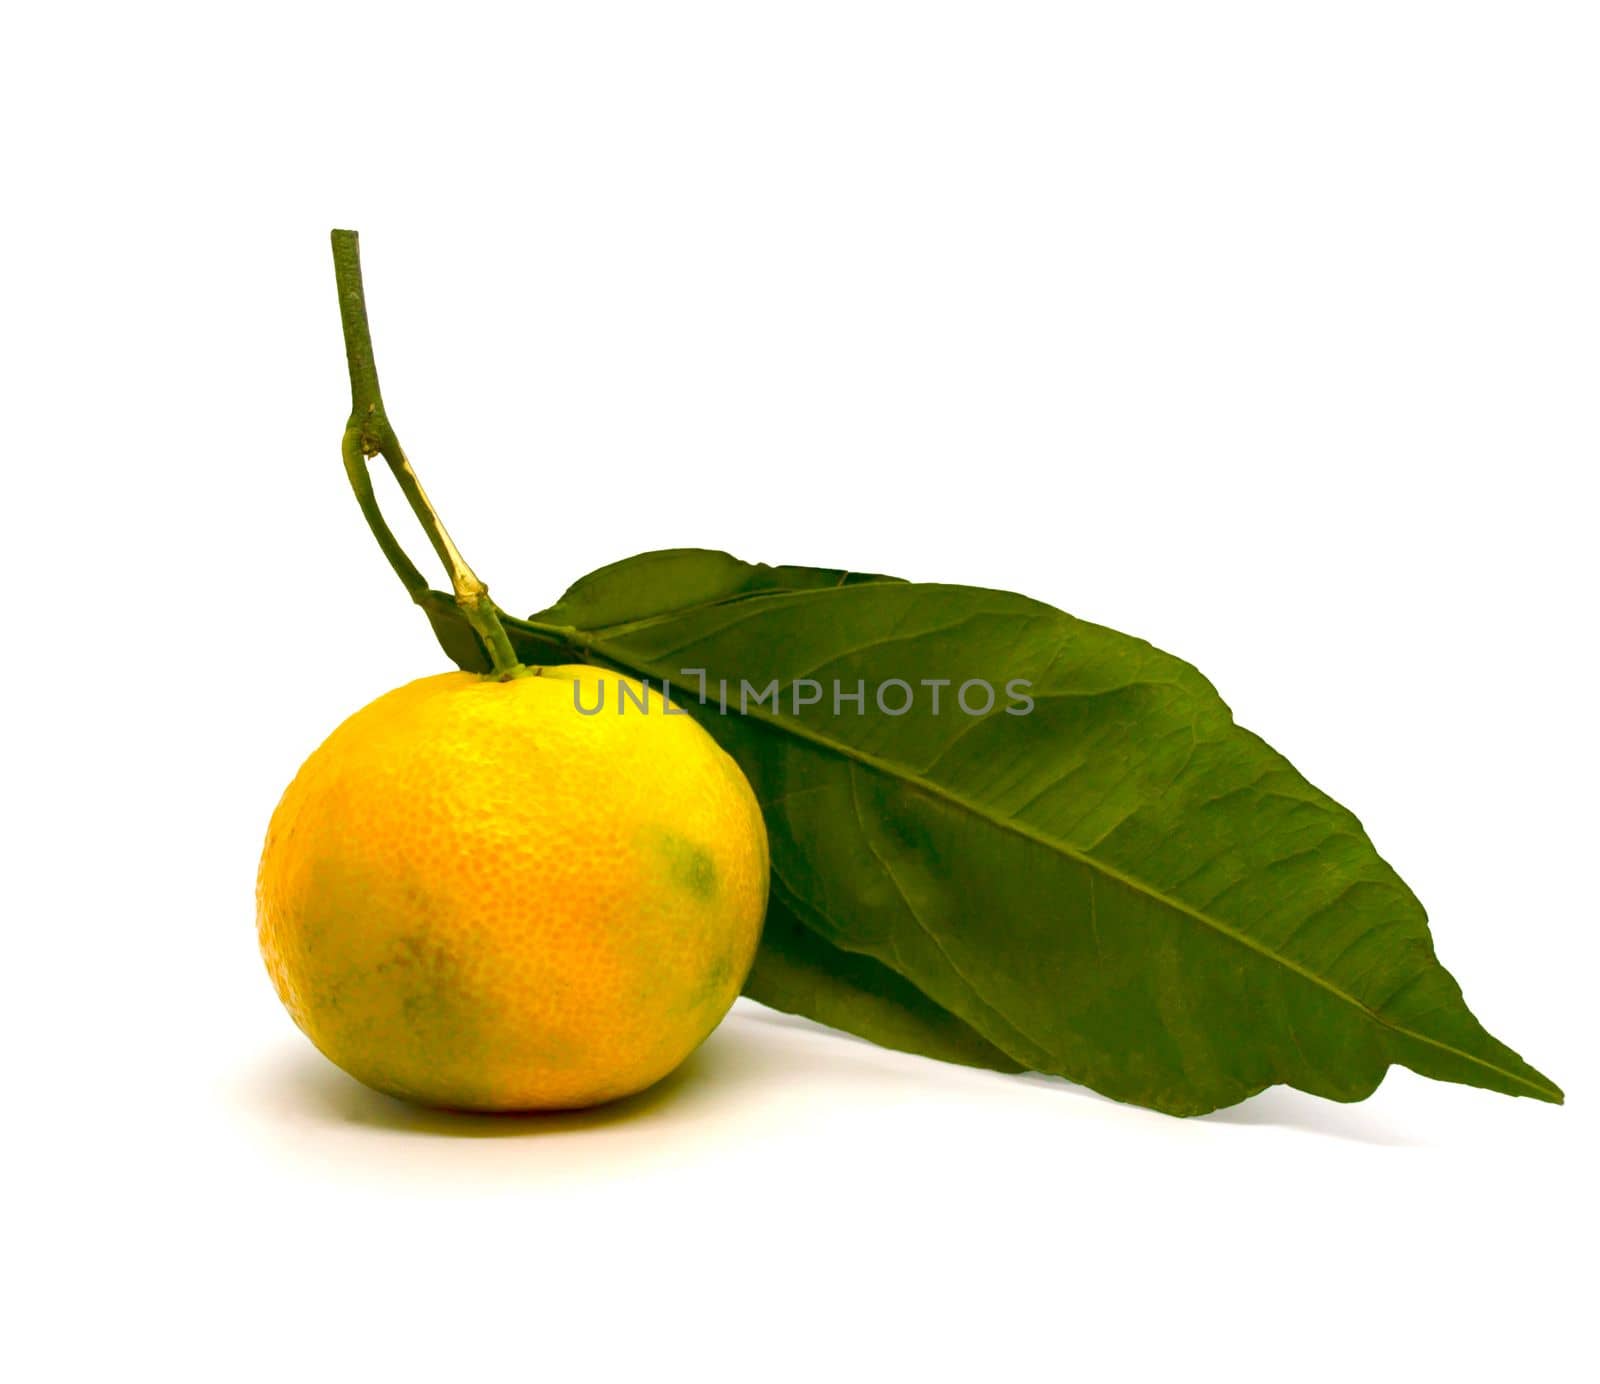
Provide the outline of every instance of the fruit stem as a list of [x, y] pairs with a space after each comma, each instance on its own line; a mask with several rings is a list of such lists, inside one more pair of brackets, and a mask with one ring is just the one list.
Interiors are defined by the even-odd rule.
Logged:
[[382, 514], [372, 488], [368, 459], [381, 454], [450, 578], [459, 610], [486, 647], [494, 676], [503, 680], [534, 671], [520, 664], [488, 590], [462, 556], [427, 497], [389, 421], [383, 404], [373, 353], [361, 274], [358, 233], [352, 230], [335, 230], [331, 236], [343, 331], [352, 393], [352, 412], [343, 438], [342, 451], [346, 473], [366, 521], [385, 555], [414, 601], [425, 602], [430, 591], [425, 577], [405, 553]]

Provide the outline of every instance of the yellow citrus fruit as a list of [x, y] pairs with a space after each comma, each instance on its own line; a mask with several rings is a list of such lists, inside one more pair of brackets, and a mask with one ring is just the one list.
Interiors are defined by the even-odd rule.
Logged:
[[295, 1021], [330, 1060], [374, 1088], [425, 1104], [475, 1110], [554, 1109], [592, 1105], [642, 1090], [672, 1070], [715, 1028], [739, 993], [755, 955], [769, 886], [767, 839], [755, 795], [738, 767], [694, 720], [636, 682], [592, 668], [564, 665], [502, 682], [456, 672], [422, 679], [385, 694], [345, 721], [306, 761], [272, 815], [257, 889], [259, 942], [277, 991]]

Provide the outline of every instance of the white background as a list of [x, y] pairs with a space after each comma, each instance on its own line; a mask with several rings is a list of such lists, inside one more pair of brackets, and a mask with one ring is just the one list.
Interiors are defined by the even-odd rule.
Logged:
[[[0, 1349], [14, 1379], [632, 1378], [1592, 1378], [1596, 788], [1594, 563], [1600, 306], [1600, 50], [1590, 5], [883, 5], [16, 7], [0, 43], [5, 192], [1, 375], [7, 574], [5, 968], [8, 1329]], [[1430, 909], [1441, 954], [1488, 1025], [1568, 1088], [1564, 1110], [1393, 1073], [1370, 1102], [1346, 1108], [1280, 1090], [1208, 1119], [1179, 1123], [1040, 1078], [1009, 1079], [902, 1057], [742, 1004], [680, 1076], [621, 1110], [525, 1122], [434, 1117], [366, 1093], [315, 1055], [278, 1007], [254, 949], [252, 876], [268, 813], [301, 758], [356, 706], [443, 661], [363, 528], [336, 454], [348, 400], [326, 231], [360, 228], [384, 388], [402, 437], [462, 548], [510, 610], [535, 609], [589, 568], [649, 547], [682, 545], [1023, 590], [1195, 660], [1248, 724], [1355, 811]]]

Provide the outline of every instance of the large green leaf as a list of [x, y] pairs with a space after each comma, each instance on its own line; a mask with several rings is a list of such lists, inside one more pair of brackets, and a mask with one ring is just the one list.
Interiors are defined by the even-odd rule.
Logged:
[[[1218, 1109], [1280, 1081], [1337, 1100], [1363, 1099], [1395, 1061], [1429, 1076], [1559, 1102], [1559, 1089], [1481, 1028], [1435, 955], [1422, 906], [1369, 842], [1358, 821], [1237, 724], [1211, 685], [1193, 667], [1145, 643], [1012, 593], [741, 564], [725, 555], [688, 550], [633, 558], [581, 580], [556, 607], [510, 629], [525, 657], [549, 658], [560, 647], [674, 689], [680, 701], [705, 676], [711, 700], [685, 703], [739, 761], [759, 793], [772, 841], [775, 895], [787, 911], [773, 938], [769, 979], [808, 931], [824, 942], [805, 962], [837, 977], [832, 989], [787, 983], [782, 1004], [893, 1044], [933, 1052], [914, 1022], [861, 1018], [883, 994], [852, 998], [855, 959], [869, 958], [908, 982], [895, 1001], [917, 996], [1023, 1066], [1068, 1077], [1113, 1097], [1184, 1115]], [[794, 704], [804, 679], [866, 690], [866, 702]], [[911, 684], [917, 705], [901, 716], [874, 707], [873, 689], [893, 678]], [[975, 717], [954, 704], [955, 689], [975, 678], [997, 689], [995, 709]], [[1011, 715], [1004, 689], [1014, 678], [1030, 684], [1032, 712]], [[780, 700], [738, 703], [741, 682], [762, 693], [776, 680]], [[944, 680], [937, 715], [925, 679]]]

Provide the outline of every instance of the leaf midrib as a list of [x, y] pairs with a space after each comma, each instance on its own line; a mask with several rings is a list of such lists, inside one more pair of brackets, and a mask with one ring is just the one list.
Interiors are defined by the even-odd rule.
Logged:
[[[1454, 1045], [1389, 1020], [1339, 986], [1226, 923], [1062, 841], [1052, 838], [1016, 819], [998, 816], [973, 799], [923, 777], [918, 772], [841, 742], [827, 738], [799, 721], [782, 721], [759, 704], [740, 713], [792, 737], [803, 740], [844, 759], [851, 760], [961, 810], [990, 825], [1073, 860], [1092, 871], [1166, 907], [1231, 940], [1328, 993], [1384, 1029], [1439, 1050], [1555, 1100], [1562, 1098], [1557, 1088], [1546, 1086]], [[572, 630], [582, 647], [640, 676], [667, 677], [653, 666], [613, 652], [598, 635]], [[811, 597], [812, 592], [762, 593], [793, 598]], [[662, 623], [670, 617], [664, 614], [639, 623]]]

